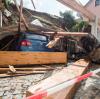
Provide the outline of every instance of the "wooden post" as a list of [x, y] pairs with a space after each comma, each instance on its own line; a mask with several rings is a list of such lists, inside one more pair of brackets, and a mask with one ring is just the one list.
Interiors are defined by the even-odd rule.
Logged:
[[21, 24], [22, 18], [21, 18], [23, 6], [23, 0], [21, 0], [20, 3], [20, 7], [19, 20], [19, 24], [18, 31], [21, 32]]
[[[27, 30], [29, 30], [28, 24], [27, 23], [22, 13], [21, 16], [21, 17]], [[18, 5], [17, 4], [16, 0], [13, 0], [16, 6], [19, 13], [20, 13], [20, 9]]]

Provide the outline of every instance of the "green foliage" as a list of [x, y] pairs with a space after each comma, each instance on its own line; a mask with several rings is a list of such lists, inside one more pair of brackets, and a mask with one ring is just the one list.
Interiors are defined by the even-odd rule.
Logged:
[[60, 11], [60, 16], [61, 16], [63, 20], [62, 21], [64, 30], [67, 26], [67, 28], [70, 32], [72, 28], [76, 23], [75, 20], [75, 17], [74, 17], [72, 12], [71, 11], [67, 11], [63, 13], [61, 12]]
[[8, 9], [9, 9], [10, 3], [13, 1], [11, 0], [3, 0], [5, 8]]
[[75, 17], [74, 17], [72, 12], [71, 11], [67, 11], [63, 13], [61, 12], [60, 11], [60, 15], [62, 18], [63, 29], [67, 30], [66, 29], [66, 27], [69, 31], [80, 32], [84, 31], [84, 29], [85, 29], [90, 25], [88, 23], [83, 21], [79, 22], [76, 22]]
[[72, 27], [72, 31], [80, 32], [85, 30], [84, 29], [88, 27], [89, 24], [87, 22], [81, 21], [82, 22], [78, 22]]

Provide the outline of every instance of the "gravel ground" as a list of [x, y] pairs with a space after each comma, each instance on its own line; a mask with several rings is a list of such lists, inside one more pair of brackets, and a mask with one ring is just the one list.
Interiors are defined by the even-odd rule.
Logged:
[[38, 81], [44, 78], [44, 75], [42, 74], [36, 74], [38, 75], [34, 75], [22, 76], [18, 77], [4, 78], [0, 79], [0, 96], [3, 98], [0, 98], [1, 99], [22, 99], [22, 97], [24, 97], [26, 93], [26, 91], [28, 88], [30, 86], [37, 83]]
[[43, 74], [37, 74], [24, 76], [12, 77], [4, 78], [0, 78], [0, 99], [23, 99], [23, 97], [25, 97], [26, 92], [31, 85], [33, 86], [34, 85], [38, 83], [42, 80], [46, 78], [55, 73], [59, 72], [62, 68], [62, 67], [60, 64], [61, 67], [59, 67], [59, 65], [53, 67], [58, 67], [53, 71], [49, 71]]
[[[81, 85], [76, 93], [75, 97], [73, 98], [76, 99], [100, 99], [100, 73], [96, 75], [95, 75], [92, 77], [88, 78], [88, 79], [83, 81], [81, 84]], [[100, 65], [92, 64], [93, 67], [89, 70], [94, 70], [100, 68]]]
[[[46, 78], [55, 73], [59, 72], [62, 68], [61, 67], [55, 70], [50, 72], [46, 72], [45, 74], [40, 74], [30, 75], [17, 77], [1, 78], [0, 79], [0, 99], [23, 99], [23, 97], [25, 97], [26, 92], [28, 88], [32, 85], [32, 86], [38, 83], [45, 78]], [[77, 91], [74, 98], [72, 99], [100, 99], [100, 74], [98, 74], [98, 76], [91, 77], [86, 80], [84, 80], [81, 84], [81, 85]], [[100, 67], [100, 65], [91, 64], [95, 67], [93, 67], [89, 70], [94, 70]]]

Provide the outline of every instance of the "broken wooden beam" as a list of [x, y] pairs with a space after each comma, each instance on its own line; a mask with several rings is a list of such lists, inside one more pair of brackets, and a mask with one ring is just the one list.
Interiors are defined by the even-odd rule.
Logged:
[[[26, 67], [28, 68], [15, 68], [16, 71], [50, 71], [55, 69], [52, 68], [41, 68], [43, 67], [39, 68], [32, 68]], [[0, 73], [5, 73], [11, 70], [8, 68], [0, 68]]]
[[21, 25], [22, 19], [21, 15], [22, 17], [23, 5], [23, 0], [21, 0], [20, 3], [20, 8], [19, 17], [19, 21], [18, 32], [21, 32]]
[[49, 48], [53, 48], [57, 43], [60, 39], [61, 37], [66, 36], [84, 36], [88, 35], [88, 33], [80, 32], [56, 32], [56, 35], [55, 32], [46, 32], [43, 34], [49, 34], [49, 35], [53, 34], [51, 35], [55, 34], [55, 36], [62, 36], [60, 37], [55, 37], [53, 41], [52, 39], [46, 46]]
[[57, 43], [60, 39], [61, 38], [54, 38], [54, 40], [50, 41], [46, 46], [49, 48], [53, 48]]
[[42, 74], [48, 72], [46, 71], [17, 71], [14, 73], [10, 72], [8, 73], [9, 75], [14, 74], [14, 75], [21, 74]]
[[92, 20], [93, 21], [94, 20], [94, 16], [93, 13], [89, 12], [86, 8], [83, 8], [85, 7], [79, 4], [74, 0], [56, 0], [58, 1], [66, 6], [70, 7], [71, 8], [76, 11], [80, 12], [82, 14], [86, 17], [90, 19], [88, 20]]
[[[25, 19], [23, 14], [21, 12], [21, 17], [25, 26], [28, 31], [29, 29], [29, 27]], [[20, 13], [20, 9], [18, 5], [16, 0], [13, 0], [16, 6], [19, 13]]]
[[[87, 18], [88, 18], [88, 21], [92, 21], [91, 22], [95, 20], [95, 15], [87, 9], [82, 5], [78, 4], [75, 0], [56, 0], [58, 1], [66, 6], [71, 8], [76, 11], [80, 13]], [[100, 24], [100, 18], [99, 20], [99, 26]]]
[[[73, 64], [67, 67], [66, 67], [59, 72], [46, 79], [42, 81], [38, 84], [34, 86], [29, 88], [27, 92], [27, 96], [31, 96], [32, 95], [37, 91], [41, 90], [40, 93], [41, 91], [42, 93], [42, 89], [46, 89], [47, 91], [47, 89], [52, 87], [53, 86], [58, 85], [62, 82], [67, 81], [81, 75], [85, 72], [86, 72], [87, 68], [89, 64], [89, 61], [84, 59], [81, 59], [77, 61]], [[77, 89], [79, 85], [79, 83], [77, 84], [75, 84], [58, 92], [56, 92], [51, 95], [47, 97], [44, 97], [44, 99], [72, 99], [73, 95], [74, 97], [75, 92]]]
[[[57, 31], [56, 36], [84, 36], [88, 35], [88, 33], [82, 32], [58, 32]], [[43, 34], [53, 35], [55, 32], [44, 32]]]
[[0, 78], [6, 78], [11, 77], [24, 76], [36, 74], [44, 74], [48, 71], [36, 71], [32, 72], [28, 72], [18, 73], [15, 74], [13, 73], [3, 74], [5, 73], [1, 74], [0, 73]]
[[[16, 35], [16, 32], [18, 32], [18, 25], [12, 25], [14, 26], [9, 26], [1, 28], [0, 31], [0, 39], [1, 39], [9, 35]], [[54, 31], [54, 30], [50, 28], [46, 28], [34, 25], [28, 24], [30, 28], [29, 32], [41, 33], [39, 32], [43, 31]], [[26, 29], [24, 25], [22, 23], [21, 28], [22, 33], [23, 32], [26, 32]]]
[[47, 64], [62, 63], [67, 63], [67, 53], [65, 52], [21, 52], [7, 51], [0, 51], [0, 66], [4, 67], [8, 65], [25, 65], [40, 64]]

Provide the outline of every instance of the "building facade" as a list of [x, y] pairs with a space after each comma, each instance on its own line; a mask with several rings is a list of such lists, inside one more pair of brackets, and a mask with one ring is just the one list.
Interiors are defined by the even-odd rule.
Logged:
[[[100, 0], [90, 0], [85, 6], [86, 9], [92, 13], [97, 17], [100, 19]], [[97, 38], [100, 42], [100, 26], [98, 26], [97, 37]]]

